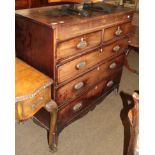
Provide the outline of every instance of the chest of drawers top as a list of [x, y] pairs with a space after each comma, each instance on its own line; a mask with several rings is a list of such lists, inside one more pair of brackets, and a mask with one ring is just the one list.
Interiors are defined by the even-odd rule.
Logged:
[[83, 113], [95, 106], [97, 100], [106, 95], [115, 88], [118, 88], [121, 77], [124, 60], [124, 52], [128, 45], [128, 34], [130, 30], [131, 21], [133, 15], [133, 11], [127, 8], [115, 9], [110, 13], [89, 11], [89, 16], [85, 17], [78, 15], [68, 13], [64, 11], [64, 5], [57, 6], [45, 7], [21, 10], [16, 11], [16, 55], [20, 58], [47, 75], [53, 79], [52, 92], [52, 97], [58, 105], [59, 110], [58, 113], [58, 122], [60, 128], [62, 128], [67, 124], [72, 121]]
[[127, 8], [118, 9], [114, 9], [112, 13], [108, 13], [91, 11], [89, 12], [89, 16], [87, 17], [79, 16], [81, 15], [70, 14], [63, 10], [64, 6], [65, 5], [60, 5], [58, 6], [53, 6], [37, 8], [30, 9], [18, 10], [16, 11], [16, 15], [21, 16], [25, 18], [25, 20], [30, 20], [32, 21], [48, 27], [57, 30], [56, 37], [57, 41], [61, 41], [69, 39], [77, 36], [83, 34], [99, 30], [103, 28], [107, 27], [123, 22], [127, 22], [131, 21], [132, 17], [133, 11]]

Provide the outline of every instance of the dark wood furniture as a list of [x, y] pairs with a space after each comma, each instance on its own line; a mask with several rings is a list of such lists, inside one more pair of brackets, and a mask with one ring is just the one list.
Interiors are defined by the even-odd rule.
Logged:
[[[16, 11], [18, 9], [24, 9], [38, 7], [46, 6], [50, 5], [48, 2], [48, 0], [15, 0], [15, 7]], [[53, 2], [57, 2], [57, 0], [53, 0]]]
[[135, 49], [137, 52], [139, 49], [139, 12], [135, 12], [133, 16], [132, 24], [129, 36], [128, 47], [126, 54], [125, 61], [125, 67], [130, 71], [133, 73], [139, 74], [140, 73], [136, 70], [130, 67], [129, 62], [128, 64], [127, 56], [131, 49]]
[[127, 155], [139, 155], [139, 94], [136, 92], [134, 92], [132, 96], [133, 96], [134, 102], [134, 107], [129, 111], [128, 116], [128, 117], [130, 121], [130, 125], [131, 133], [130, 140], [128, 148], [128, 152]]
[[34, 117], [32, 116], [40, 110], [40, 109], [44, 107], [51, 115], [51, 119], [49, 125], [49, 146], [53, 151], [56, 147], [56, 143], [55, 137], [56, 139], [55, 133], [57, 117], [57, 105], [51, 98], [51, 86], [53, 82], [53, 80], [37, 70], [32, 67], [21, 60], [17, 58], [16, 57], [15, 67], [16, 65], [15, 76], [15, 104], [15, 111], [16, 121], [20, 122], [28, 119]]
[[139, 12], [135, 11], [137, 12], [134, 12], [133, 19], [131, 24], [132, 24], [130, 33], [129, 38], [129, 45], [130, 47], [139, 48]]
[[83, 0], [15, 0], [15, 8], [16, 10], [21, 9], [35, 8], [38, 7], [49, 6], [58, 4], [62, 3], [60, 4], [67, 3], [78, 3], [82, 1]]
[[[73, 14], [68, 14], [63, 10], [64, 6], [59, 6], [45, 7], [33, 9], [20, 10], [16, 11], [16, 54], [17, 56], [47, 75], [51, 77], [54, 81], [52, 88], [52, 97], [58, 105], [58, 110], [57, 133], [60, 133], [61, 130], [76, 119], [81, 117], [96, 106], [97, 102], [98, 103], [113, 90], [118, 90], [124, 62], [125, 51], [128, 45], [128, 35], [131, 24], [133, 13], [130, 9], [120, 8], [114, 8], [111, 13], [89, 11], [89, 17], [85, 17]], [[49, 130], [50, 115], [42, 108], [35, 116], [35, 120], [41, 122], [42, 126]]]

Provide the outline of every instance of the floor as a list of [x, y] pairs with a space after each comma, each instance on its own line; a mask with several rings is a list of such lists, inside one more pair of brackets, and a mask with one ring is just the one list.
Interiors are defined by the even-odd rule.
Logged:
[[[124, 107], [125, 106], [123, 96], [134, 93], [132, 91], [139, 89], [139, 76], [136, 74], [130, 72], [124, 67], [122, 78], [120, 85], [120, 91], [118, 95], [114, 95], [113, 93], [106, 97], [104, 101], [100, 104], [92, 111], [91, 111], [86, 115], [80, 119], [71, 124], [66, 128], [62, 131], [59, 137], [58, 147], [58, 151], [53, 155], [123, 155], [124, 141], [126, 138], [126, 136], [124, 138], [124, 132], [127, 136], [128, 132], [124, 127], [126, 124], [127, 110], [129, 109]], [[29, 120], [22, 124], [16, 124], [16, 135], [15, 139], [16, 145], [16, 155], [50, 155], [53, 153], [49, 152], [47, 141], [47, 134], [46, 130], [38, 126], [31, 121], [33, 120]], [[139, 68], [139, 55], [136, 51], [131, 51], [128, 56], [128, 59], [130, 66], [138, 70]]]

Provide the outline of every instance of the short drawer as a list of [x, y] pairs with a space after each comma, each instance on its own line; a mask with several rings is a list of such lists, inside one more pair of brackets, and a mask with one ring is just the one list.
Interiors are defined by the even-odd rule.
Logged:
[[122, 24], [108, 28], [107, 27], [104, 31], [103, 38], [104, 43], [106, 41], [108, 41], [117, 37], [119, 37], [123, 35], [128, 34], [130, 30], [131, 23], [124, 23], [126, 24]]
[[58, 43], [57, 50], [56, 55], [57, 53], [57, 59], [63, 59], [69, 56], [71, 56], [79, 53], [90, 48], [92, 48], [99, 45], [101, 42], [102, 35], [101, 31], [96, 31], [98, 32], [88, 33], [90, 34], [85, 34], [75, 38], [65, 41]]
[[124, 55], [121, 56], [113, 60], [111, 60], [103, 64], [98, 66], [94, 69], [86, 74], [74, 80], [59, 88], [58, 87], [56, 101], [58, 105], [64, 104], [63, 103], [74, 99], [89, 89], [98, 82], [102, 80], [104, 78], [112, 74], [117, 74], [117, 73], [120, 69], [122, 66], [124, 62]]
[[69, 62], [62, 65], [58, 67], [57, 74], [58, 80], [57, 78], [58, 83], [60, 83], [68, 79], [76, 76], [82, 73], [83, 73], [90, 68], [98, 64], [99, 63], [103, 63], [101, 62], [106, 60], [105, 59], [112, 57], [110, 56], [115, 56], [119, 55], [124, 51], [127, 46], [127, 39], [122, 39], [104, 47], [87, 54], [82, 56], [81, 57]]
[[116, 75], [115, 75], [108, 77], [102, 81], [95, 85], [86, 93], [81, 96], [77, 99], [70, 103], [69, 103], [65, 106], [61, 108], [60, 109], [58, 113], [58, 122], [63, 126], [69, 122], [70, 121], [71, 121], [83, 111], [87, 108], [87, 107], [92, 106], [93, 103], [108, 90], [115, 86], [116, 85], [118, 85], [120, 80], [120, 75], [122, 74], [118, 74]]
[[32, 117], [32, 116], [49, 102], [50, 102], [51, 98], [51, 87], [48, 87], [42, 90], [33, 97], [33, 96], [29, 98], [22, 101], [17, 102], [16, 105], [16, 119], [19, 120], [24, 120], [29, 118]]

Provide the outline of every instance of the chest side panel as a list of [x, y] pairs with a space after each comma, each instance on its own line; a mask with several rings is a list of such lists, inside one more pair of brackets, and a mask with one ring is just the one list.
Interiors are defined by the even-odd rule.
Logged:
[[54, 64], [53, 57], [54, 53], [53, 48], [54, 50], [53, 36], [53, 32], [52, 28], [47, 27], [43, 25], [36, 23], [23, 17], [17, 15], [16, 18], [15, 22], [16, 26], [15, 35], [16, 41], [15, 39], [16, 49], [16, 56], [20, 58], [37, 69], [49, 76], [53, 78], [53, 68]]

